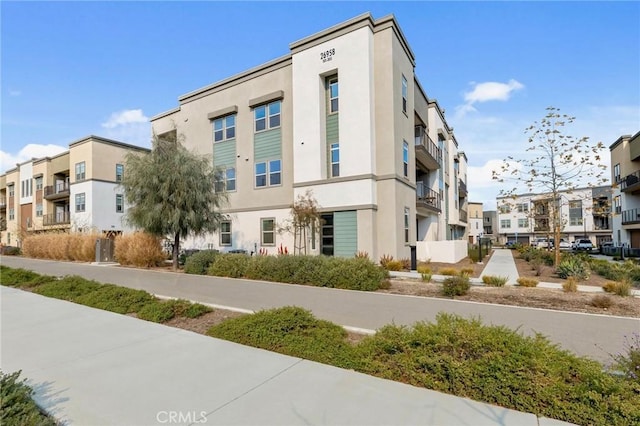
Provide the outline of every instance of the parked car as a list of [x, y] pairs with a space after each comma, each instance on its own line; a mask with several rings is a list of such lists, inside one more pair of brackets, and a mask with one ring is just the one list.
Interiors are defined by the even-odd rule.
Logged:
[[559, 246], [560, 250], [571, 250], [572, 248], [572, 246], [570, 242], [564, 239], [561, 239], [559, 243]]
[[573, 246], [573, 250], [578, 251], [592, 251], [594, 247], [592, 242], [588, 239], [580, 239], [575, 241]]
[[516, 241], [512, 240], [508, 241], [507, 241], [504, 246], [505, 248], [514, 249], [517, 243]]
[[614, 247], [614, 243], [611, 241], [606, 241], [602, 243], [600, 247], [600, 253], [604, 254], [607, 250], [611, 249]]
[[533, 246], [539, 249], [544, 248], [553, 248], [553, 239], [550, 240], [546, 238], [536, 238], [538, 239], [534, 240]]

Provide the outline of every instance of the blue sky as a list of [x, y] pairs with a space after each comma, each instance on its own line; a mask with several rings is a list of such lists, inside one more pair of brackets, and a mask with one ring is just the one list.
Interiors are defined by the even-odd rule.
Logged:
[[416, 56], [416, 74], [429, 97], [437, 99], [468, 158], [470, 201], [485, 202], [485, 209], [493, 206], [498, 189], [490, 178], [491, 170], [508, 155], [516, 156], [526, 149], [525, 127], [544, 116], [546, 107], [552, 105], [578, 118], [567, 133], [603, 142], [607, 147], [622, 134], [635, 134], [640, 128], [640, 3], [634, 2], [23, 2], [1, 1], [1, 167], [3, 171], [28, 158], [54, 154], [85, 135], [94, 134], [149, 147], [150, 129], [147, 118], [177, 106], [178, 96], [288, 53], [289, 43], [368, 11], [376, 18], [393, 13]]

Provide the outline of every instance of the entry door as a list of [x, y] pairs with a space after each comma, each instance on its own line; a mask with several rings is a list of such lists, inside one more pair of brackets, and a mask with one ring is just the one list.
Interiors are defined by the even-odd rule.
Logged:
[[334, 217], [332, 212], [328, 214], [322, 214], [321, 217], [322, 222], [321, 235], [321, 252], [323, 255], [332, 256], [334, 255]]

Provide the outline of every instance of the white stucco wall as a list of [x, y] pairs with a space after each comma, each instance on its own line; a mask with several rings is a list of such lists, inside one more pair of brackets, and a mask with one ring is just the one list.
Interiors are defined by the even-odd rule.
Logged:
[[461, 240], [451, 240], [447, 241], [421, 241], [417, 242], [416, 253], [418, 261], [425, 261], [449, 263], [456, 263], [468, 256], [467, 249], [467, 241]]
[[[72, 229], [93, 229], [97, 231], [118, 231], [129, 232], [133, 230], [131, 227], [127, 226], [124, 220], [124, 213], [116, 213], [116, 194], [124, 192], [116, 184], [112, 183], [97, 181], [85, 181], [71, 185], [70, 192], [70, 211], [71, 223]], [[85, 212], [76, 212], [75, 205], [75, 195], [85, 192]]]

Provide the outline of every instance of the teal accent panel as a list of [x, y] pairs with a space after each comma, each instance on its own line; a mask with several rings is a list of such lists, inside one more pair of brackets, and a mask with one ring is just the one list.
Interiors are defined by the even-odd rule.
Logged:
[[326, 140], [328, 147], [332, 143], [339, 142], [339, 113], [327, 115], [326, 124]]
[[275, 159], [279, 159], [282, 157], [281, 128], [274, 129], [254, 134], [254, 160], [257, 162], [262, 160]]
[[235, 139], [225, 141], [216, 143], [214, 143], [213, 157], [214, 155], [214, 167], [231, 167], [235, 166], [236, 160], [236, 144]]
[[355, 211], [334, 212], [334, 256], [343, 257], [354, 257], [357, 251], [357, 212]]

